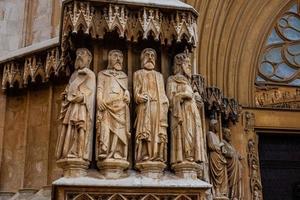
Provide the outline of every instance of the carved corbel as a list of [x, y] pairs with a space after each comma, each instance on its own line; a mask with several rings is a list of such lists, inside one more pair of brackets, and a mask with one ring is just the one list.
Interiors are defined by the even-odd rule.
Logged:
[[22, 88], [22, 78], [20, 70], [18, 64], [14, 62], [10, 62], [10, 63], [5, 64], [3, 74], [2, 85], [2, 89], [7, 89], [7, 85], [9, 85], [10, 88], [13, 88], [15, 84], [16, 83], [17, 83], [19, 88]]

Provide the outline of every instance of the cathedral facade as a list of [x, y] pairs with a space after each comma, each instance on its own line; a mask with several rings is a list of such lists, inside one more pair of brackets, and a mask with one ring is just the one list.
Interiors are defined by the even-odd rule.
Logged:
[[296, 0], [258, 0], [254, 1], [240, 0], [164, 0], [117, 0], [2, 0], [0, 4], [0, 79], [1, 83], [0, 100], [0, 200], [26, 200], [57, 199], [61, 200], [138, 199], [249, 200], [300, 200], [300, 102], [300, 2]]

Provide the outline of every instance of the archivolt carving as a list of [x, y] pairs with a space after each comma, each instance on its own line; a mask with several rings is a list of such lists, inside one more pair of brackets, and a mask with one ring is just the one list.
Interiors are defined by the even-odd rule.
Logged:
[[197, 32], [196, 17], [194, 13], [186, 11], [178, 11], [171, 13], [165, 13], [160, 9], [144, 7], [139, 10], [130, 9], [130, 13], [127, 6], [115, 4], [111, 4], [101, 7], [93, 6], [88, 2], [79, 2], [75, 1], [68, 4], [65, 8], [64, 13], [63, 34], [68, 35], [70, 31], [76, 33], [80, 30], [87, 34], [89, 34], [94, 38], [102, 38], [106, 32], [117, 30], [120, 37], [125, 37], [129, 40], [137, 41], [137, 40], [141, 35], [144, 40], [151, 34], [156, 40], [161, 40], [162, 43], [170, 44], [172, 40], [180, 41], [185, 38], [191, 44], [196, 45], [197, 41]]

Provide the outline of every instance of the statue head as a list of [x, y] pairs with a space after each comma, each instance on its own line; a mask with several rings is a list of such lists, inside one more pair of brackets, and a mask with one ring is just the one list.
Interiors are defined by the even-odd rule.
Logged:
[[213, 132], [217, 132], [217, 129], [218, 121], [214, 119], [211, 119], [209, 123], [209, 130]]
[[123, 55], [122, 51], [118, 50], [111, 50], [110, 52], [109, 50], [108, 57], [108, 69], [113, 69], [118, 71], [122, 70], [123, 64]]
[[78, 50], [77, 48], [76, 54], [75, 69], [78, 69], [89, 68], [92, 60], [92, 55], [90, 51], [88, 49], [84, 48], [79, 48]]
[[143, 50], [141, 54], [141, 64], [143, 69], [151, 70], [155, 68], [157, 55], [155, 50], [151, 48], [147, 48]]
[[231, 132], [229, 128], [223, 128], [223, 135], [225, 140], [229, 142], [231, 141]]
[[174, 74], [181, 74], [187, 76], [189, 78], [191, 78], [192, 74], [191, 63], [190, 58], [187, 52], [182, 53], [178, 54], [174, 57]]

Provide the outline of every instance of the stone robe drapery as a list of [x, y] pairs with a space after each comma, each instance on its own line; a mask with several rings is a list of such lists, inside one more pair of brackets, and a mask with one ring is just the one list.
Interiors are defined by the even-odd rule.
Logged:
[[227, 166], [228, 184], [229, 194], [229, 198], [235, 200], [240, 200], [244, 199], [243, 195], [242, 178], [242, 165], [240, 161], [240, 156], [239, 154], [231, 144], [226, 141], [224, 141], [226, 152], [225, 156], [227, 161]]
[[[135, 72], [133, 80], [134, 88], [134, 94], [135, 100], [137, 104], [137, 116], [135, 121], [136, 135], [136, 150], [143, 140], [147, 140], [145, 141], [151, 142], [151, 151], [149, 154], [150, 159], [154, 159], [159, 156], [163, 156], [165, 162], [167, 157], [166, 144], [164, 151], [164, 155], [158, 155], [159, 151], [159, 144], [163, 143], [165, 144], [167, 143], [167, 134], [166, 129], [168, 125], [167, 119], [168, 111], [168, 99], [165, 93], [165, 90], [163, 77], [160, 73], [153, 70], [148, 70], [142, 69]], [[143, 103], [139, 103], [137, 99], [145, 94], [149, 95], [149, 101]], [[144, 154], [146, 150], [145, 149], [141, 152]], [[139, 161], [138, 157], [136, 161]]]
[[128, 105], [124, 102], [125, 91], [129, 96], [128, 87], [128, 79], [126, 74], [121, 71], [106, 70], [99, 72], [98, 76], [97, 93], [97, 102], [103, 102], [105, 105], [105, 110], [103, 111], [98, 110], [97, 115], [98, 124], [97, 131], [97, 135], [98, 145], [97, 149], [99, 150], [98, 154], [108, 154], [111, 142], [110, 132], [111, 133], [115, 134], [123, 144], [124, 148], [116, 150], [121, 153], [122, 157], [127, 158], [128, 150], [128, 139], [130, 135], [130, 116], [129, 109]]
[[[94, 72], [87, 68], [83, 68], [85, 69], [80, 69], [74, 72], [70, 78], [69, 82], [63, 94], [64, 98], [61, 106], [61, 110], [59, 118], [62, 123], [62, 128], [58, 140], [56, 151], [56, 155], [57, 159], [63, 159], [68, 157], [81, 158], [85, 160], [91, 160], [92, 147], [93, 137], [94, 109], [96, 88], [96, 81]], [[78, 155], [78, 151], [79, 139], [79, 132], [81, 128], [84, 132], [84, 141], [81, 141], [83, 145], [82, 148], [83, 155]], [[83, 101], [78, 103], [77, 99], [83, 96]]]
[[[167, 90], [168, 97], [170, 101], [171, 115], [171, 163], [179, 163], [184, 161], [188, 161], [199, 162], [205, 161], [205, 157], [204, 138], [200, 114], [195, 100], [195, 95], [188, 79], [182, 75], [175, 75], [170, 77], [169, 76]], [[183, 99], [178, 96], [181, 94], [183, 94], [191, 98], [183, 98]]]
[[[226, 160], [222, 153], [221, 148], [221, 144], [222, 144], [219, 138], [214, 132], [210, 131], [209, 130], [207, 137], [207, 141], [209, 152], [209, 157], [210, 175], [211, 181], [213, 185], [213, 192], [215, 197], [223, 196], [227, 196], [228, 195], [227, 184], [226, 161]], [[219, 194], [217, 192], [218, 190]]]

